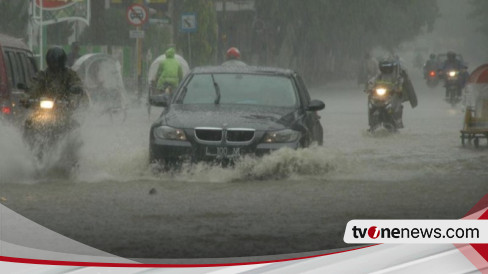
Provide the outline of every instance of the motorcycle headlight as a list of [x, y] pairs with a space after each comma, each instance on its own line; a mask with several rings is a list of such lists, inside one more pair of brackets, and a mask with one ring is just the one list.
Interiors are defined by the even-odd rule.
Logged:
[[187, 140], [186, 136], [183, 130], [166, 126], [161, 126], [154, 129], [154, 135], [156, 138], [168, 140], [176, 140], [183, 141]]
[[458, 74], [457, 73], [456, 71], [449, 71], [449, 73], [448, 73], [450, 77], [454, 77]]
[[54, 101], [50, 100], [41, 100], [40, 103], [40, 108], [43, 109], [52, 109], [54, 106]]
[[382, 88], [377, 88], [376, 90], [376, 94], [380, 96], [384, 96], [386, 94], [387, 90], [388, 89]]
[[300, 132], [289, 129], [285, 129], [283, 130], [273, 131], [266, 133], [264, 140], [264, 142], [269, 143], [282, 143], [293, 142], [299, 139], [301, 135]]

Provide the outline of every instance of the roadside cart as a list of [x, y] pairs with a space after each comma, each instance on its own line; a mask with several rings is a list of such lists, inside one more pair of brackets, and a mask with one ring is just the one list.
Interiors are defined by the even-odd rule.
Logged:
[[461, 131], [461, 140], [463, 147], [467, 143], [472, 144], [476, 147], [479, 147], [480, 143], [480, 139], [488, 139], [488, 64], [484, 64], [471, 73], [466, 88], [466, 106], [463, 129]]
[[127, 114], [128, 103], [127, 98], [127, 94], [122, 77], [121, 70], [121, 66], [117, 59], [108, 54], [100, 53], [82, 55], [73, 65], [71, 69], [75, 70], [83, 82], [84, 88], [88, 95], [91, 108], [99, 109], [102, 115], [108, 115], [112, 122], [114, 118], [125, 122]]

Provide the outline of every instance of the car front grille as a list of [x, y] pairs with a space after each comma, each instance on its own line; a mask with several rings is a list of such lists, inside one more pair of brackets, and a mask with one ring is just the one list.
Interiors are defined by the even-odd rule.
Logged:
[[212, 128], [199, 128], [195, 129], [195, 134], [197, 138], [198, 139], [203, 141], [218, 142], [222, 140], [222, 129]]
[[254, 137], [255, 133], [255, 129], [239, 128], [231, 128], [227, 129], [217, 128], [195, 128], [195, 135], [197, 140], [207, 142], [221, 142], [225, 136], [226, 142], [250, 142]]
[[247, 142], [251, 141], [254, 137], [254, 135], [255, 131], [251, 129], [229, 129], [226, 134], [226, 140], [229, 142]]

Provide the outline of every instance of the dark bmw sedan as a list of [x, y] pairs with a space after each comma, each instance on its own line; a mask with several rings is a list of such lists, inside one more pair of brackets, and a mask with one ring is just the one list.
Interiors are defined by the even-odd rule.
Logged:
[[169, 101], [162, 97], [153, 97], [149, 100], [152, 105], [166, 107], [159, 118], [150, 128], [150, 161], [164, 164], [185, 161], [208, 161], [223, 162], [233, 161], [244, 155], [261, 155], [284, 147], [295, 148], [309, 147], [312, 143], [323, 144], [323, 130], [317, 112], [325, 107], [323, 102], [311, 99], [302, 79], [297, 73], [291, 70], [247, 66], [245, 67], [204, 67], [196, 68], [187, 76]]

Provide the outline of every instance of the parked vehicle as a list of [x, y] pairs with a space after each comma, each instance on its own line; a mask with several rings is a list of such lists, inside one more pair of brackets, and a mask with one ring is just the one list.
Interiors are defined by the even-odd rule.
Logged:
[[475, 147], [479, 147], [481, 138], [482, 139], [488, 140], [488, 64], [483, 64], [473, 71], [468, 78], [466, 98], [466, 106], [464, 120], [464, 125], [461, 131], [461, 142], [464, 147], [467, 141], [468, 144], [474, 144]]
[[73, 64], [72, 69], [75, 70], [83, 82], [84, 88], [88, 95], [90, 107], [97, 109], [101, 115], [108, 115], [111, 121], [125, 121], [128, 107], [127, 92], [122, 78], [121, 65], [115, 58], [110, 55], [102, 53], [97, 53], [93, 54], [87, 54], [82, 56]]
[[323, 141], [323, 131], [317, 111], [322, 110], [325, 106], [323, 102], [316, 100], [311, 100], [307, 89], [301, 77], [295, 71], [275, 68], [245, 67], [224, 67], [204, 67], [196, 68], [187, 76], [168, 102], [166, 97], [161, 97], [161, 101], [152, 100], [151, 104], [165, 107], [159, 119], [150, 128], [150, 162], [158, 162], [167, 167], [186, 160], [194, 162], [205, 161], [221, 163], [232, 162], [244, 155], [262, 155], [286, 147], [294, 149], [307, 147], [314, 143], [321, 145]]
[[29, 87], [31, 86], [32, 80], [38, 70], [33, 54], [29, 49], [26, 44], [19, 39], [2, 34], [0, 34], [0, 118], [6, 119], [12, 122], [20, 122], [25, 118], [26, 109], [20, 106], [19, 101], [24, 98]]

